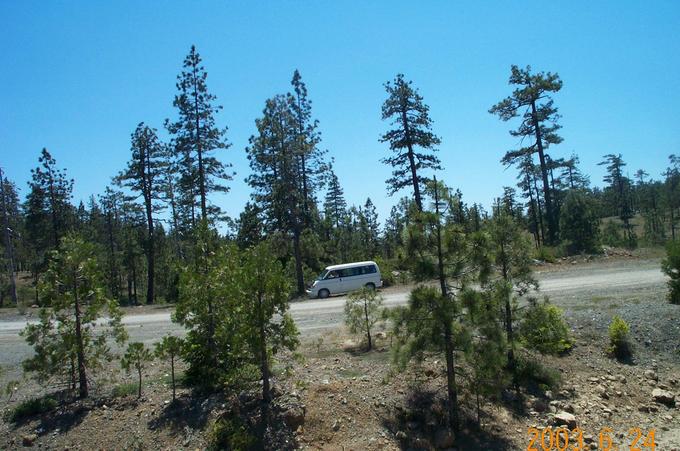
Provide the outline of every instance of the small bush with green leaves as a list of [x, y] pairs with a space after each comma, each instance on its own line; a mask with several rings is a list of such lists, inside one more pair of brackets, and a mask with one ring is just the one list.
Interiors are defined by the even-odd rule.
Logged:
[[543, 390], [553, 390], [559, 387], [561, 383], [561, 376], [559, 371], [545, 366], [536, 359], [532, 357], [524, 355], [520, 355], [516, 361], [515, 371], [517, 383], [521, 386], [529, 388], [537, 387]]
[[542, 246], [536, 250], [534, 255], [535, 259], [549, 263], [555, 263], [557, 259], [555, 249], [547, 246]]
[[213, 425], [208, 434], [209, 450], [221, 450], [225, 449], [242, 451], [260, 449], [262, 445], [259, 441], [257, 436], [250, 431], [244, 423], [238, 416], [231, 414], [227, 414], [218, 419]]
[[542, 302], [537, 302], [534, 298], [530, 303], [523, 315], [519, 327], [519, 334], [521, 343], [528, 348], [535, 350], [543, 354], [551, 354], [555, 355], [562, 354], [570, 350], [573, 345], [573, 341], [569, 333], [569, 328], [564, 318], [562, 310], [552, 304], [546, 299]]
[[17, 406], [6, 412], [5, 416], [5, 420], [12, 423], [16, 423], [30, 417], [54, 410], [58, 405], [57, 400], [48, 396], [26, 400], [19, 404]]
[[608, 352], [618, 359], [625, 359], [631, 356], [632, 352], [632, 348], [630, 343], [629, 334], [630, 329], [629, 326], [625, 320], [618, 316], [614, 316], [609, 326], [609, 343]]
[[662, 262], [662, 270], [670, 279], [668, 283], [669, 290], [668, 297], [669, 302], [673, 304], [680, 304], [680, 241], [670, 241], [666, 247], [666, 257]]
[[116, 398], [120, 398], [130, 396], [137, 394], [139, 388], [137, 383], [124, 383], [123, 384], [119, 384], [113, 387], [112, 392], [112, 397]]
[[598, 252], [599, 232], [599, 219], [596, 213], [596, 209], [592, 201], [584, 192], [576, 190], [570, 190], [567, 194], [560, 211], [560, 237], [563, 241], [566, 249], [569, 254], [576, 254], [584, 252], [590, 253], [594, 253]]
[[394, 269], [393, 262], [382, 258], [383, 257], [375, 257], [374, 260], [377, 264], [380, 269], [381, 278], [383, 282], [383, 287], [387, 287], [394, 286], [397, 282], [396, 278], [394, 274]]
[[613, 247], [619, 247], [624, 245], [624, 240], [622, 236], [621, 229], [621, 225], [613, 220], [605, 221], [602, 228], [602, 240], [603, 244]]

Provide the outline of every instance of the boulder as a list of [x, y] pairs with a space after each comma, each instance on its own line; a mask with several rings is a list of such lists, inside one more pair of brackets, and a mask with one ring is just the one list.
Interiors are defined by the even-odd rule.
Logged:
[[655, 402], [663, 404], [671, 407], [675, 405], [675, 398], [674, 394], [666, 390], [661, 389], [657, 388], [652, 391], [652, 397]]
[[292, 406], [287, 410], [283, 413], [283, 417], [284, 421], [292, 430], [296, 430], [300, 426], [304, 425], [305, 417], [305, 410], [300, 406]]
[[30, 434], [22, 436], [22, 445], [26, 447], [32, 447], [37, 439], [38, 438], [36, 434]]
[[571, 429], [575, 428], [577, 425], [576, 419], [574, 415], [565, 411], [561, 411], [554, 415], [554, 424], [558, 426], [563, 425], [567, 426]]

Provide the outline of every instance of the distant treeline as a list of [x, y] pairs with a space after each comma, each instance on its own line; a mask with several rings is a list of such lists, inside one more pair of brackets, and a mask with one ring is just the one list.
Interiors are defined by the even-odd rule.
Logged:
[[[194, 250], [196, 228], [203, 221], [228, 231], [219, 238], [245, 249], [267, 240], [287, 269], [297, 293], [303, 293], [308, 282], [327, 264], [370, 259], [379, 260], [389, 277], [390, 269], [406, 268], [404, 245], [411, 211], [424, 211], [422, 191], [430, 179], [444, 169], [436, 153], [442, 140], [434, 133], [429, 110], [418, 90], [400, 74], [384, 85], [387, 97], [382, 106], [382, 118], [391, 125], [379, 138], [391, 151], [382, 161], [394, 169], [386, 184], [390, 196], [407, 189], [413, 196], [400, 198], [381, 227], [371, 198], [358, 206], [348, 206], [328, 153], [320, 148], [321, 135], [305, 85], [298, 70], [293, 74], [290, 92], [266, 99], [261, 116], [255, 120], [257, 130], [246, 149], [251, 171], [247, 178], [253, 195], [238, 218], [228, 218], [213, 201], [215, 193], [226, 193], [235, 174], [229, 160], [227, 129], [216, 124], [221, 107], [207, 88], [207, 75], [196, 48], [192, 47], [178, 76], [174, 101], [177, 117], [163, 121], [171, 139], [163, 143], [155, 129], [141, 122], [131, 135], [130, 160], [103, 192], [75, 205], [72, 194], [74, 182], [47, 149], [43, 149], [23, 200], [19, 198], [17, 186], [3, 173], [1, 186], [4, 264], [0, 289], [0, 301], [17, 302], [16, 271], [30, 272], [34, 284], [18, 283], [19, 298], [25, 303], [38, 303], [34, 288], [62, 239], [72, 231], [96, 246], [99, 261], [105, 270], [107, 294], [123, 304], [176, 302], [180, 270]], [[554, 156], [553, 149], [561, 142], [558, 110], [550, 96], [561, 89], [562, 81], [556, 73], [533, 73], [530, 68], [511, 67], [512, 94], [488, 110], [502, 120], [517, 123], [510, 135], [522, 146], [500, 155], [502, 164], [517, 167], [517, 187], [503, 187], [490, 212], [477, 204], [467, 204], [460, 189], [454, 192], [446, 220], [478, 232], [491, 217], [505, 211], [532, 236], [539, 256], [548, 248], [566, 253], [598, 252], [603, 244], [633, 247], [641, 240], [652, 245], [676, 238], [680, 201], [680, 157], [670, 155], [667, 169], [658, 180], [640, 168], [630, 177], [621, 154], [604, 154], [601, 165], [605, 166], [604, 188], [592, 187], [574, 152], [568, 158]]]

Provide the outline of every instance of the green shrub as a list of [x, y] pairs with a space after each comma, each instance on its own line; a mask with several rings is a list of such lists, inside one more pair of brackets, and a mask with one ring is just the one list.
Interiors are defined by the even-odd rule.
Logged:
[[519, 328], [520, 342], [526, 347], [537, 351], [543, 354], [561, 354], [570, 350], [574, 344], [569, 334], [569, 327], [564, 319], [562, 310], [555, 306], [549, 303], [547, 299], [540, 303], [532, 299], [528, 307], [522, 317]]
[[112, 390], [112, 397], [117, 398], [129, 396], [136, 395], [138, 390], [138, 385], [134, 383], [125, 383], [114, 386]]
[[584, 252], [593, 253], [598, 251], [599, 227], [599, 219], [596, 214], [594, 205], [590, 199], [583, 192], [575, 190], [570, 190], [565, 199], [560, 212], [560, 238], [566, 242], [565, 245], [568, 253], [575, 254]]
[[528, 388], [537, 387], [543, 390], [553, 390], [559, 387], [561, 383], [561, 375], [559, 371], [555, 369], [547, 367], [540, 363], [537, 359], [524, 355], [517, 356], [515, 367], [516, 380], [519, 385]]
[[668, 283], [669, 290], [668, 297], [669, 302], [673, 304], [680, 304], [680, 241], [670, 241], [666, 247], [666, 257], [662, 262], [662, 270], [670, 279]]
[[208, 449], [213, 450], [223, 450], [225, 449], [237, 451], [243, 451], [261, 449], [262, 445], [255, 434], [250, 431], [239, 417], [234, 415], [220, 417], [213, 425], [208, 434]]
[[393, 273], [394, 269], [393, 263], [380, 257], [376, 257], [374, 260], [378, 266], [380, 270], [381, 278], [383, 282], [383, 287], [387, 287], [394, 286], [397, 282], [397, 281]]
[[550, 263], [555, 263], [557, 259], [555, 249], [547, 246], [541, 246], [535, 251], [534, 255], [534, 259]]
[[629, 325], [621, 318], [617, 315], [615, 315], [610, 323], [608, 332], [609, 334], [609, 345], [608, 352], [618, 359], [625, 359], [631, 356], [632, 350], [629, 338]]
[[613, 247], [620, 247], [625, 244], [622, 236], [621, 229], [621, 225], [613, 220], [609, 220], [604, 223], [602, 231], [602, 243], [608, 246]]
[[42, 397], [26, 400], [10, 410], [5, 415], [5, 420], [8, 422], [16, 423], [24, 419], [54, 410], [58, 406], [58, 402], [53, 398], [49, 396]]

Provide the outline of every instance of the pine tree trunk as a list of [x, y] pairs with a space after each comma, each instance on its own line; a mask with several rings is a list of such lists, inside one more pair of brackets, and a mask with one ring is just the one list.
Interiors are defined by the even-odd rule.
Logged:
[[173, 404], [176, 400], [176, 389], [175, 376], [174, 355], [171, 355], [171, 370], [172, 390], [172, 396]]
[[155, 273], [155, 235], [153, 217], [153, 194], [154, 187], [152, 171], [152, 164], [150, 150], [146, 149], [143, 155], [143, 162], [142, 187], [145, 203], [145, 208], [147, 224], [147, 244], [146, 248], [147, 266], [147, 290], [146, 301], [147, 305], [153, 304], [155, 299], [154, 287]]
[[538, 215], [540, 231], [541, 241], [544, 245], [546, 241], [545, 236], [545, 229], [543, 221], [543, 209], [540, 198], [540, 193], [538, 187], [536, 183], [536, 178], [533, 179], [534, 189], [536, 193], [536, 200], [538, 208]]
[[155, 299], [154, 287], [155, 271], [155, 241], [154, 226], [153, 222], [151, 200], [149, 199], [146, 206], [147, 216], [147, 247], [146, 251], [147, 263], [147, 290], [146, 301], [147, 305], [153, 304]]
[[271, 400], [270, 383], [269, 385], [270, 374], [268, 358], [267, 354], [266, 337], [264, 326], [265, 318], [264, 320], [262, 309], [262, 294], [258, 292], [258, 301], [259, 305], [258, 309], [259, 329], [260, 341], [259, 345], [261, 373], [263, 382], [262, 394], [264, 402], [268, 404]]
[[538, 150], [543, 186], [544, 197], [546, 209], [546, 215], [548, 223], [548, 240], [549, 244], [555, 244], [557, 240], [557, 229], [556, 218], [554, 213], [551, 192], [548, 177], [548, 170], [543, 145], [540, 126], [538, 119], [535, 101], [532, 101], [531, 105], [532, 111], [532, 118], [535, 130], [536, 142]]
[[422, 203], [420, 191], [420, 187], [418, 179], [412, 141], [410, 134], [410, 130], [405, 106], [402, 107], [402, 126], [404, 127], [405, 139], [408, 150], [407, 155], [408, 157], [411, 174], [412, 183], [414, 191], [414, 198], [418, 211], [422, 211]]
[[77, 356], [79, 387], [79, 398], [87, 398], [88, 394], [88, 385], [86, 371], [84, 350], [84, 346], [81, 327], [81, 319], [80, 302], [78, 296], [78, 289], [77, 274], [74, 269], [74, 299], [75, 321], [75, 330], [76, 338]]
[[142, 376], [141, 365], [137, 367], [138, 373], [138, 399], [141, 398], [142, 390]]
[[537, 249], [541, 244], [538, 219], [537, 214], [536, 207], [533, 196], [533, 191], [531, 187], [531, 183], [529, 178], [529, 174], [527, 173], [526, 181], [528, 189], [527, 191], [529, 195], [530, 204], [530, 208], [535, 231], [534, 232], [534, 237], [536, 241]]
[[370, 328], [370, 323], [369, 318], [367, 301], [365, 299], [364, 301], [365, 325], [366, 329], [368, 344], [368, 351], [372, 351], [372, 340]]
[[197, 88], [198, 82], [196, 73], [197, 69], [194, 64], [193, 68], [194, 84], [193, 82], [194, 91], [194, 109], [196, 132], [196, 149], [198, 160], [199, 184], [199, 188], [201, 212], [201, 219], [207, 219], [206, 194], [206, 188], [205, 173], [203, 161], [203, 155], [202, 142], [200, 134], [200, 114], [198, 102], [198, 95]]
[[75, 392], [77, 380], [76, 379], [76, 364], [75, 359], [72, 353], [70, 355], [70, 383], [71, 391]]
[[449, 425], [454, 431], [458, 430], [459, 421], [458, 414], [458, 400], [455, 375], [455, 371], [454, 352], [452, 338], [451, 326], [447, 321], [444, 327], [445, 327], [445, 349], [447, 369], [447, 383], [448, 401]]
[[434, 189], [435, 199], [435, 208], [437, 224], [436, 223], [437, 243], [438, 271], [438, 275], [442, 297], [445, 299], [448, 297], [448, 291], [444, 268], [441, 233], [441, 221], [439, 209], [439, 200], [440, 200], [437, 181], [436, 177], [434, 177], [435, 191]]

